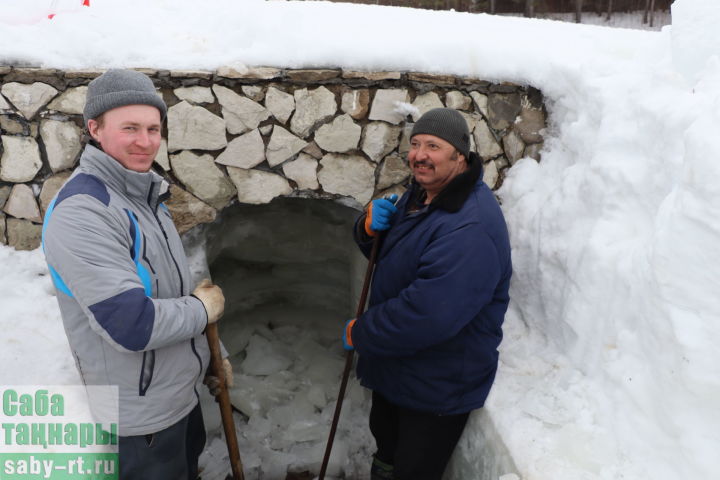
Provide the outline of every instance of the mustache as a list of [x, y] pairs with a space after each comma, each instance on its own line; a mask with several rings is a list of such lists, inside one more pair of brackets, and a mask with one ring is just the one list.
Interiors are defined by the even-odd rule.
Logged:
[[431, 166], [431, 164], [426, 161], [421, 161], [417, 160], [412, 162], [412, 166]]

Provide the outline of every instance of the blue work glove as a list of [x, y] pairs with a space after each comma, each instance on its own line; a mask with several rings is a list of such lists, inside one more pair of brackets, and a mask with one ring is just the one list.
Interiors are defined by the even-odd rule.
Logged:
[[397, 194], [393, 194], [388, 197], [374, 200], [370, 203], [366, 210], [365, 231], [369, 236], [374, 237], [377, 232], [383, 231], [389, 229], [391, 220], [397, 209], [394, 205], [398, 198]]
[[343, 345], [343, 349], [350, 351], [355, 350], [352, 341], [352, 329], [356, 322], [356, 319], [352, 319], [347, 321], [344, 328], [342, 337]]

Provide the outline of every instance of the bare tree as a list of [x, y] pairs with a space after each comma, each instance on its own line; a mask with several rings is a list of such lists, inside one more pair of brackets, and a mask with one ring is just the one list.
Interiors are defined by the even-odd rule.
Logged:
[[496, 0], [490, 0], [490, 14], [495, 14], [496, 12]]
[[654, 16], [655, 4], [655, 0], [650, 0], [650, 11], [649, 26], [652, 27], [654, 26]]
[[525, 3], [525, 7], [524, 16], [530, 18], [534, 17], [534, 6], [535, 0], [526, 0]]
[[611, 19], [613, 3], [613, 0], [608, 0], [608, 7], [606, 19], [608, 21]]
[[582, 11], [583, 0], [576, 0], [575, 3], [576, 8], [575, 11], [575, 22], [577, 23], [581, 23], [581, 19]]

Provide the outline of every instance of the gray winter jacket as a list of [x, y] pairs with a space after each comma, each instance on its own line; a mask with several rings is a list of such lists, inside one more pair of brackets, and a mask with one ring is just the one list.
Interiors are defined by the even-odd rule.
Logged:
[[199, 386], [209, 362], [207, 342], [203, 332], [207, 324], [207, 315], [201, 301], [189, 295], [193, 289], [186, 257], [178, 234], [167, 209], [161, 202], [169, 185], [155, 172], [140, 173], [128, 170], [101, 150], [88, 145], [82, 155], [79, 167], [58, 193], [47, 211], [43, 228], [43, 247], [55, 286], [66, 333], [83, 381], [87, 384], [119, 385], [119, 435], [126, 436], [154, 433], [172, 425], [189, 413], [197, 403]]

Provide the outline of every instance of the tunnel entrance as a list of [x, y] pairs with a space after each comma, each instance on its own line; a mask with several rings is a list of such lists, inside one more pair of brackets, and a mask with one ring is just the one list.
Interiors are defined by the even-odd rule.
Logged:
[[[230, 391], [232, 403], [241, 412], [235, 415], [241, 453], [246, 479], [312, 478], [319, 473], [344, 364], [344, 353], [340, 338], [344, 322], [355, 314], [366, 263], [353, 242], [351, 231], [358, 211], [325, 199], [279, 198], [266, 205], [238, 205], [224, 210], [222, 219], [207, 229], [205, 254], [213, 281], [222, 287], [226, 300], [225, 314], [219, 325], [220, 336], [230, 356], [234, 372], [234, 386]], [[339, 478], [367, 478], [374, 442], [367, 426], [370, 394], [358, 384], [353, 373], [343, 405], [343, 410], [327, 475]], [[202, 479], [224, 478], [229, 466], [217, 408], [208, 394], [203, 394], [203, 405], [209, 434]]]

